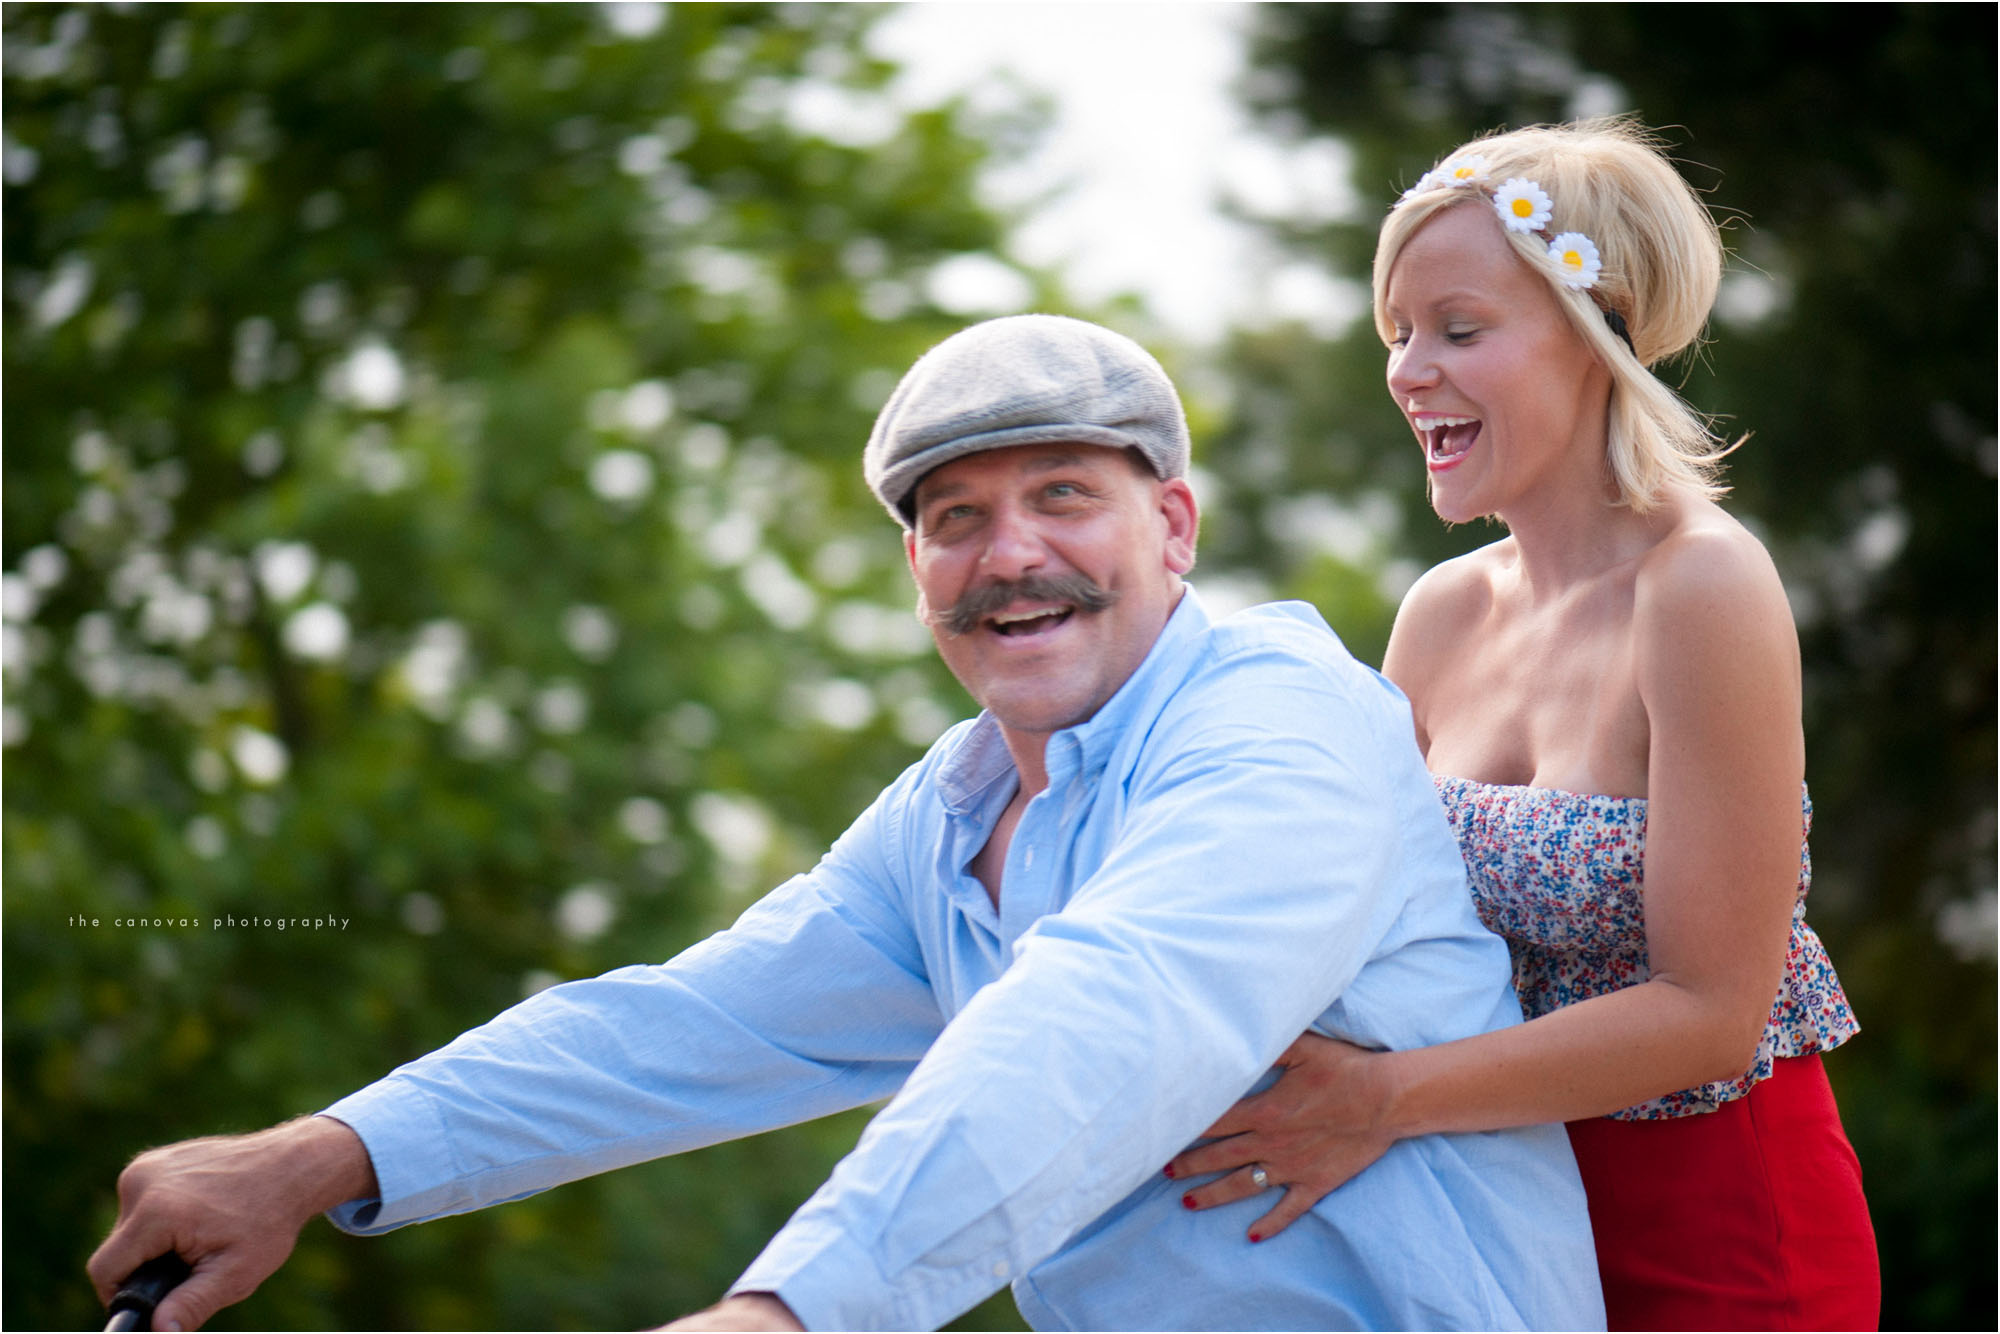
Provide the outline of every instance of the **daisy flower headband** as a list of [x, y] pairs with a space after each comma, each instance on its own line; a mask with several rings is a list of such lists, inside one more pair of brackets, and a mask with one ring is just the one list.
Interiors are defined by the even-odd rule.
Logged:
[[[1511, 231], [1532, 234], [1547, 243], [1547, 257], [1556, 267], [1561, 283], [1574, 290], [1587, 290], [1595, 286], [1603, 265], [1596, 245], [1584, 232], [1567, 231], [1552, 235], [1548, 230], [1554, 203], [1537, 181], [1523, 177], [1509, 177], [1496, 187], [1490, 184], [1489, 164], [1482, 155], [1468, 154], [1443, 161], [1402, 194], [1403, 201], [1435, 188], [1473, 188], [1488, 197], [1502, 225]], [[1604, 315], [1612, 330], [1631, 348], [1633, 343], [1622, 316], [1607, 308]]]

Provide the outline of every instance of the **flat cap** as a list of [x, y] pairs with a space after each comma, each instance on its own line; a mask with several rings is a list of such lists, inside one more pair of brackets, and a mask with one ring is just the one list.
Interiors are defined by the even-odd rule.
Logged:
[[864, 473], [869, 487], [905, 528], [914, 522], [912, 494], [923, 475], [953, 459], [984, 450], [1039, 443], [1078, 443], [1135, 449], [1162, 480], [1185, 475], [1190, 455], [1189, 434], [1179, 396], [1159, 363], [1134, 341], [1094, 324], [1064, 316], [1029, 314], [997, 318], [967, 328], [934, 346], [907, 372], [879, 414], [864, 453]]

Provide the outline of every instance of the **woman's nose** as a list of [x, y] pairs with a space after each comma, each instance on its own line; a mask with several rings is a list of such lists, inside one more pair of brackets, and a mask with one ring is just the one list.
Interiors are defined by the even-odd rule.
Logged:
[[1413, 334], [1400, 348], [1392, 348], [1387, 367], [1387, 383], [1392, 394], [1399, 400], [1406, 399], [1415, 393], [1434, 386], [1438, 378], [1437, 365], [1428, 340]]

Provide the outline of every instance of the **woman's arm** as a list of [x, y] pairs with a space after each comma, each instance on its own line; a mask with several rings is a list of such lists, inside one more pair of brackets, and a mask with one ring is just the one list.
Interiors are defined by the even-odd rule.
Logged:
[[[1637, 684], [1650, 726], [1645, 920], [1652, 976], [1639, 985], [1581, 1002], [1507, 1030], [1424, 1049], [1379, 1054], [1308, 1037], [1286, 1054], [1287, 1073], [1271, 1089], [1239, 1104], [1208, 1132], [1226, 1138], [1179, 1156], [1168, 1168], [1174, 1178], [1224, 1171], [1232, 1173], [1189, 1193], [1190, 1207], [1204, 1208], [1257, 1194], [1246, 1167], [1258, 1163], [1287, 1196], [1250, 1231], [1266, 1238], [1369, 1163], [1399, 1137], [1487, 1129], [1600, 1115], [1686, 1087], [1739, 1075], [1751, 1060], [1781, 978], [1796, 885], [1803, 764], [1798, 653], [1788, 607], [1770, 560], [1746, 533], [1717, 526], [1670, 539], [1650, 556], [1635, 593], [1634, 626]], [[1387, 664], [1393, 670], [1421, 659], [1401, 617]], [[1421, 615], [1411, 621], [1412, 636], [1426, 633]], [[1421, 675], [1404, 687], [1421, 694]]]

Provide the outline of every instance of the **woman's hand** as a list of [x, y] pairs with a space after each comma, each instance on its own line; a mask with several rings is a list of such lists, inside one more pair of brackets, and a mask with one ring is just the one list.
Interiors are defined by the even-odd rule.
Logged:
[[[1252, 1224], [1248, 1234], [1253, 1243], [1270, 1238], [1308, 1211], [1316, 1202], [1379, 1158], [1398, 1138], [1382, 1126], [1386, 1094], [1382, 1065], [1386, 1055], [1308, 1033], [1295, 1042], [1278, 1060], [1284, 1072], [1272, 1087], [1241, 1100], [1204, 1133], [1215, 1141], [1178, 1155], [1165, 1171], [1175, 1181], [1218, 1172], [1226, 1174], [1189, 1192], [1183, 1199], [1188, 1208], [1200, 1210], [1241, 1200], [1278, 1187], [1285, 1192], [1276, 1206]], [[1267, 1182], [1260, 1187], [1253, 1175], [1261, 1167]]]

